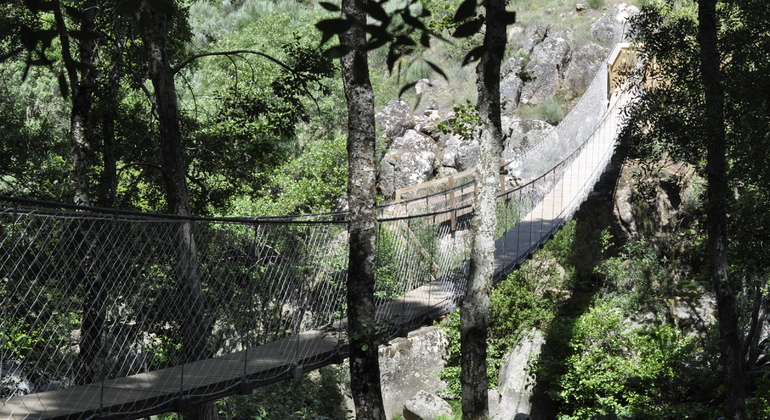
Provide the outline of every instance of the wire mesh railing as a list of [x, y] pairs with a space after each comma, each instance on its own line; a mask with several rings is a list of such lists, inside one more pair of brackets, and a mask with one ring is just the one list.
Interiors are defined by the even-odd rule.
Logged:
[[[344, 327], [348, 248], [346, 222], [335, 215], [288, 219], [187, 219], [153, 215], [53, 208], [0, 197], [0, 295], [1, 305], [0, 350], [2, 414], [37, 410], [35, 417], [60, 406], [61, 401], [22, 398], [70, 389], [95, 388], [102, 391], [68, 395], [67, 406], [91, 407], [95, 414], [110, 406], [109, 392], [120, 387], [119, 378], [160, 382], [175, 397], [207, 398], [237, 389], [245, 381], [265, 383], [292, 375], [300, 366], [329, 363], [345, 353], [344, 341], [334, 342], [324, 351], [302, 339], [320, 332], [327, 342], [339, 339], [334, 332]], [[383, 221], [379, 226], [377, 285], [378, 318], [383, 321], [383, 334], [389, 336], [445, 311], [453, 288], [461, 287], [459, 279], [446, 274], [467, 257], [468, 244], [451, 238], [451, 233], [433, 215], [400, 220]], [[235, 379], [222, 382], [199, 380], [201, 375], [215, 376], [215, 372], [200, 371], [198, 360], [240, 360], [231, 365]], [[129, 408], [137, 413], [152, 412], [168, 401]], [[181, 233], [187, 229], [193, 233], [189, 238]], [[269, 348], [264, 355], [253, 349]]]

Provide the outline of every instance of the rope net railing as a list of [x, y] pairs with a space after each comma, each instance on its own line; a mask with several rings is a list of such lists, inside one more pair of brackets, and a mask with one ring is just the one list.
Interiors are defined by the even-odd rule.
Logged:
[[[62, 404], [93, 415], [103, 411], [137, 418], [148, 413], [178, 409], [183, 398], [209, 399], [298, 374], [304, 370], [338, 361], [345, 354], [344, 327], [348, 249], [347, 224], [334, 215], [291, 220], [187, 219], [60, 209], [45, 206], [31, 207], [0, 197], [0, 379], [0, 417], [20, 415], [35, 418], [58, 415]], [[456, 239], [436, 215], [380, 222], [376, 290], [378, 313], [385, 339], [446, 312], [462, 283], [461, 277], [452, 273], [467, 257], [469, 243]], [[166, 392], [167, 398], [113, 407], [115, 394], [131, 392]], [[174, 406], [167, 396], [178, 399]]]

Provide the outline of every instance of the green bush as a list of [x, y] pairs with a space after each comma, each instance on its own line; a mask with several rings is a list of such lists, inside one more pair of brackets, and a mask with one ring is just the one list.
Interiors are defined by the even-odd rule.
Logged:
[[709, 380], [713, 367], [707, 365], [710, 361], [700, 355], [701, 349], [695, 336], [685, 336], [673, 326], [657, 323], [642, 327], [631, 325], [612, 301], [603, 301], [596, 304], [576, 320], [568, 333], [572, 335], [567, 345], [569, 354], [563, 362], [564, 372], [557, 381], [559, 388], [551, 391], [551, 397], [560, 404], [560, 419], [585, 419], [597, 415], [609, 416], [613, 418], [717, 418], [706, 402], [711, 396], [702, 398], [710, 392]]
[[588, 0], [588, 6], [593, 9], [599, 9], [605, 6], [605, 0]]
[[520, 105], [515, 112], [523, 119], [534, 119], [543, 120], [553, 125], [557, 124], [566, 116], [567, 112], [566, 108], [553, 97], [550, 97], [535, 105]]

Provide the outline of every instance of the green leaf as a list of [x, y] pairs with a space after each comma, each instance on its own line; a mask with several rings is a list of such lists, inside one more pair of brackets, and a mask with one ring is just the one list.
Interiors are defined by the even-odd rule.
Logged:
[[371, 17], [378, 21], [383, 22], [390, 21], [390, 18], [387, 13], [384, 9], [378, 2], [372, 0], [363, 3], [363, 10]]
[[345, 32], [353, 26], [353, 22], [346, 19], [340, 18], [333, 18], [320, 21], [314, 26], [318, 29], [325, 34], [339, 34]]
[[398, 96], [400, 97], [408, 90], [416, 86], [417, 82], [415, 81], [416, 82], [412, 82], [405, 85], [400, 89]]
[[470, 51], [465, 57], [462, 63], [462, 66], [466, 66], [472, 62], [479, 60], [486, 51], [486, 47], [482, 46], [479, 46]]
[[365, 352], [369, 349], [369, 346], [367, 344], [363, 344], [361, 347], [361, 350]]
[[449, 80], [447, 76], [443, 70], [440, 67], [433, 63], [427, 60], [424, 60], [427, 65], [437, 73], [440, 75], [448, 82]]
[[326, 2], [319, 2], [319, 5], [325, 9], [332, 12], [339, 12], [341, 9], [336, 5], [332, 3]]
[[354, 49], [350, 46], [344, 45], [338, 45], [328, 49], [323, 52], [323, 55], [328, 58], [333, 59], [340, 58], [344, 56], [348, 53]]
[[481, 18], [477, 18], [464, 23], [457, 27], [456, 31], [451, 35], [456, 38], [463, 38], [472, 36], [478, 33], [483, 25], [485, 19]]
[[421, 20], [411, 15], [407, 10], [406, 12], [401, 14], [402, 17], [405, 23], [413, 28], [418, 29], [425, 31], [427, 29]]
[[476, 0], [465, 0], [458, 8], [453, 19], [455, 23], [456, 22], [461, 22], [471, 17], [475, 14], [477, 4]]

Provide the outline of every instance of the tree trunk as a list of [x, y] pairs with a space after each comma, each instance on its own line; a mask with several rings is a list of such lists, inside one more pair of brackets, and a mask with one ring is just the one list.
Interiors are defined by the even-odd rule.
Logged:
[[461, 310], [461, 360], [462, 416], [464, 420], [484, 420], [488, 419], [487, 342], [487, 331], [491, 285], [494, 272], [495, 231], [497, 226], [496, 199], [499, 188], [499, 166], [502, 149], [502, 135], [500, 109], [500, 68], [505, 46], [505, 24], [492, 17], [503, 15], [506, 3], [501, 0], [486, 0], [486, 29], [484, 44], [487, 50], [477, 67], [478, 112], [482, 122], [482, 131], [480, 139], [480, 154], [476, 172], [477, 179], [474, 194], [473, 241], [471, 254], [470, 275]]
[[[95, 62], [96, 43], [94, 38], [87, 37], [78, 41], [77, 49], [79, 62], [72, 58], [69, 32], [66, 26], [60, 2], [55, 2], [53, 10], [54, 18], [61, 46], [62, 56], [71, 92], [70, 138], [71, 142], [70, 160], [72, 165], [73, 199], [75, 204], [89, 206], [93, 204], [90, 189], [91, 183], [89, 179], [90, 163], [88, 154], [90, 146], [89, 118], [92, 111], [93, 95], [96, 78]], [[82, 305], [83, 319], [82, 317], [79, 359], [80, 367], [75, 382], [82, 386], [100, 379], [101, 372], [100, 359], [104, 356], [102, 336], [106, 317], [106, 295], [101, 273], [94, 271], [96, 255], [101, 246], [102, 237], [86, 234], [89, 230], [89, 222], [84, 221], [77, 233], [78, 241], [81, 245], [78, 251], [78, 271], [80, 280], [85, 287]], [[78, 29], [84, 33], [95, 34], [95, 22], [99, 5], [96, 0], [86, 0], [81, 6], [82, 15]]]
[[[155, 10], [145, 2], [142, 9], [145, 35], [144, 40], [148, 54], [150, 76], [154, 88], [160, 128], [162, 172], [165, 188], [169, 213], [182, 216], [191, 216], [191, 211], [186, 176], [186, 170], [177, 97], [172, 71], [167, 52], [167, 20], [168, 16]], [[198, 269], [197, 251], [192, 221], [182, 221], [178, 223], [175, 240], [177, 257], [177, 276], [180, 287], [180, 301], [175, 304], [183, 312], [178, 322], [183, 326], [183, 360], [188, 363], [209, 357], [206, 342], [207, 331], [205, 318], [203, 290]], [[191, 419], [217, 419], [217, 412], [213, 402], [205, 402], [194, 407], [184, 415]]]
[[716, 293], [720, 339], [721, 358], [724, 368], [724, 380], [727, 402], [727, 419], [746, 419], [744, 379], [738, 316], [734, 291], [729, 279], [727, 256], [727, 202], [729, 191], [727, 176], [726, 140], [724, 113], [724, 92], [720, 79], [721, 60], [717, 42], [717, 29], [716, 0], [699, 0], [698, 16], [699, 20], [698, 42], [701, 48], [701, 76], [705, 91], [705, 110], [707, 153], [707, 244], [711, 276]]
[[367, 53], [364, 48], [367, 39], [362, 26], [366, 24], [366, 15], [361, 6], [362, 0], [342, 0], [342, 16], [356, 21], [357, 25], [340, 35], [340, 43], [354, 49], [341, 59], [343, 81], [348, 107], [348, 153], [349, 171], [348, 194], [350, 210], [349, 233], [349, 260], [347, 290], [347, 306], [351, 386], [357, 420], [386, 420], [381, 390], [378, 350], [375, 334], [374, 278], [376, 258], [375, 143], [374, 96], [369, 77]]

